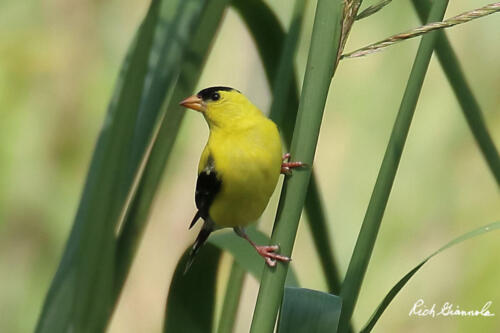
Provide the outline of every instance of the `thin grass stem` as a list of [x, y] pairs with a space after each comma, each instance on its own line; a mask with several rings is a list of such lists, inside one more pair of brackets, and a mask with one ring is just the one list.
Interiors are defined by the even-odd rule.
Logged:
[[[250, 1], [236, 0], [233, 4], [252, 34], [258, 47], [259, 53], [262, 59], [268, 80], [274, 82], [271, 86], [273, 93], [273, 100], [269, 117], [276, 122], [282, 133], [285, 143], [289, 146], [292, 139], [298, 107], [297, 83], [295, 77], [293, 62], [300, 32], [306, 1], [298, 0], [295, 5], [289, 30], [286, 36], [277, 19], [271, 10], [264, 2], [257, 0]], [[313, 235], [313, 239], [327, 283], [330, 292], [338, 295], [340, 275], [335, 276], [335, 272], [338, 272], [338, 266], [333, 255], [333, 247], [329, 238], [328, 222], [317, 180], [313, 171], [305, 205], [305, 210], [310, 229]], [[275, 56], [276, 42], [284, 39], [283, 50], [279, 59]], [[317, 198], [313, 200], [308, 197]], [[263, 25], [266, 29], [262, 30]]]
[[[349, 265], [340, 295], [343, 300], [343, 304], [339, 326], [339, 332], [346, 332], [349, 324], [362, 283], [373, 249], [388, 200], [396, 174], [418, 99], [432, 54], [437, 35], [430, 32], [423, 37], [419, 47], [399, 110], [375, 185]], [[449, 0], [434, 0], [427, 22], [438, 21], [442, 20]]]
[[432, 31], [448, 28], [457, 25], [469, 22], [475, 19], [483, 17], [500, 11], [500, 2], [497, 2], [466, 12], [440, 22], [432, 22], [405, 32], [394, 35], [383, 40], [369, 45], [354, 51], [342, 55], [342, 58], [353, 58], [365, 56], [382, 50], [405, 40], [417, 37]]
[[[500, 156], [486, 125], [481, 108], [470, 87], [461, 68], [460, 63], [444, 31], [437, 31], [437, 41], [435, 45], [435, 51], [445, 74], [461, 107], [468, 125], [477, 143], [498, 186], [500, 187]], [[428, 14], [430, 9], [430, 1], [412, 0], [414, 6], [422, 22]]]
[[240, 265], [233, 260], [225, 295], [219, 323], [217, 331], [219, 333], [229, 333], [233, 332], [236, 319], [236, 316], [240, 299], [245, 276], [246, 272]]

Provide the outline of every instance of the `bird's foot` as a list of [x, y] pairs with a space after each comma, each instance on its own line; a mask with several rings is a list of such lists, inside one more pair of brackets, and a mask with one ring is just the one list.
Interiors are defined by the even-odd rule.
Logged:
[[267, 265], [270, 267], [275, 267], [276, 265], [276, 261], [288, 262], [291, 261], [291, 258], [275, 253], [275, 252], [280, 249], [278, 245], [272, 245], [268, 246], [255, 246], [256, 251], [257, 249], [258, 254], [262, 256], [265, 260]]
[[290, 159], [290, 153], [287, 153], [283, 155], [282, 159], [283, 163], [281, 165], [281, 172], [282, 174], [291, 175], [293, 169], [307, 166], [307, 164], [302, 162], [284, 162]]

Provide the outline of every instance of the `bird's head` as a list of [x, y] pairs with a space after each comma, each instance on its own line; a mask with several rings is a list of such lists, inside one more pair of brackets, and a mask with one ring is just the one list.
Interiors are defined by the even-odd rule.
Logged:
[[262, 116], [262, 114], [242, 93], [235, 89], [221, 86], [217, 86], [204, 89], [200, 91], [195, 95], [189, 97], [180, 102], [180, 105], [200, 112], [204, 115], [209, 127], [228, 128], [234, 128], [243, 125], [257, 116]]

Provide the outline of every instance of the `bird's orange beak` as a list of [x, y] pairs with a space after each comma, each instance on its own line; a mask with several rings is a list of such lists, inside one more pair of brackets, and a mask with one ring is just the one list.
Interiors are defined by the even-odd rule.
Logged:
[[206, 110], [206, 106], [202, 99], [199, 97], [195, 95], [194, 95], [187, 98], [180, 102], [180, 105], [200, 112], [205, 112]]

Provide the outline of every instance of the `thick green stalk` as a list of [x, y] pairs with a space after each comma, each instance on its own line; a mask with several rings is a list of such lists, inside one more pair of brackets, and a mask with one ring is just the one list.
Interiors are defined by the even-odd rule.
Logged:
[[[364, 219], [346, 275], [340, 295], [343, 300], [343, 304], [339, 327], [339, 332], [346, 332], [348, 327], [369, 261], [388, 200], [411, 123], [414, 112], [425, 76], [432, 54], [437, 35], [435, 31], [423, 36], [418, 50], [398, 113], [376, 182]], [[435, 0], [429, 15], [428, 22], [438, 21], [442, 20], [449, 0]]]
[[[306, 1], [298, 0], [295, 5], [289, 31], [286, 37], [277, 19], [269, 7], [263, 2], [259, 0], [234, 0], [233, 4], [250, 30], [257, 45], [269, 81], [274, 82], [271, 86], [273, 93], [273, 102], [271, 107], [270, 118], [276, 122], [282, 133], [285, 143], [289, 146], [293, 134], [298, 106], [297, 85], [293, 63], [294, 56]], [[333, 248], [329, 239], [328, 222], [314, 172], [308, 190], [305, 208], [307, 218], [313, 237], [313, 241], [318, 254], [330, 293], [338, 294], [340, 282], [337, 266], [333, 254]], [[275, 56], [276, 42], [285, 39], [283, 46], [280, 60]]]
[[[329, 88], [340, 41], [343, 0], [319, 0], [317, 6], [303, 88], [297, 116], [295, 129], [291, 146], [291, 154], [296, 159], [312, 165], [324, 108]], [[311, 169], [298, 170], [284, 185], [272, 237], [272, 242], [281, 246], [281, 253], [287, 255], [291, 254], [311, 174]], [[273, 331], [276, 317], [283, 294], [283, 288], [288, 266], [288, 264], [279, 263], [275, 268], [266, 267], [263, 273], [256, 306], [252, 322], [251, 333], [265, 333]]]
[[230, 274], [227, 286], [219, 323], [217, 333], [229, 333], [233, 332], [236, 316], [240, 299], [246, 271], [237, 263], [233, 260]]
[[[437, 31], [437, 41], [435, 47], [435, 51], [442, 67], [461, 107], [469, 127], [496, 181], [498, 186], [500, 186], [500, 157], [497, 149], [489, 133], [483, 117], [483, 113], [467, 82], [457, 57], [444, 31]], [[419, 16], [422, 22], [428, 14], [430, 9], [430, 1], [411, 0]]]
[[[294, 122], [285, 119], [287, 111], [291, 120], [295, 118], [298, 105], [297, 99], [294, 107], [290, 110], [286, 107], [290, 104], [290, 98], [295, 90], [294, 67], [295, 52], [297, 47], [305, 9], [306, 1], [302, 0], [296, 0], [294, 8], [291, 23], [282, 51], [276, 77], [273, 84], [273, 102], [271, 106], [270, 118], [274, 120], [277, 124], [281, 124], [285, 140], [288, 144], [291, 142], [294, 126]], [[333, 256], [333, 249], [330, 242], [326, 216], [324, 207], [317, 183], [316, 178], [313, 173], [306, 197], [305, 205], [305, 209], [313, 236], [313, 240], [323, 269], [330, 293], [338, 293], [340, 290], [340, 281], [339, 274], [335, 260]]]
[[[273, 94], [273, 100], [270, 113], [270, 118], [278, 124], [280, 129], [285, 122], [285, 114], [288, 109], [290, 95], [295, 91], [294, 62], [303, 19], [306, 1], [302, 0], [296, 0], [290, 24], [289, 30], [285, 33], [281, 33], [282, 46], [276, 73], [272, 82], [271, 87]], [[236, 312], [243, 285], [244, 270], [234, 261], [229, 278], [219, 324], [218, 333], [232, 332], [235, 320]], [[264, 3], [261, 3], [261, 7], [270, 12], [267, 16], [275, 23], [274, 15]], [[247, 18], [249, 14], [248, 8], [240, 13]], [[285, 141], [290, 142], [292, 129]], [[271, 70], [267, 70], [269, 80], [271, 80]], [[281, 28], [278, 23], [276, 27], [277, 32]], [[296, 106], [298, 103], [297, 98], [295, 94], [295, 98]], [[238, 1], [235, 6], [238, 8]], [[265, 61], [266, 64], [271, 61]]]
[[[289, 145], [292, 137], [298, 102], [295, 79], [294, 62], [305, 10], [306, 0], [296, 0], [289, 28], [284, 39], [280, 57], [275, 76], [271, 86], [273, 93], [273, 100], [269, 117], [278, 124], [281, 129], [285, 142]], [[340, 289], [340, 281], [336, 263], [333, 256], [333, 250], [328, 238], [327, 221], [325, 211], [313, 173], [306, 200], [305, 209], [313, 236], [314, 241], [325, 275], [329, 290], [334, 293], [338, 293]], [[219, 332], [228, 330], [234, 320], [235, 311], [227, 313], [223, 310], [220, 320]], [[232, 286], [232, 279], [239, 279], [239, 271], [233, 267], [229, 279], [226, 294], [232, 293], [237, 295], [241, 293], [235, 290], [236, 286], [240, 289], [242, 285]], [[264, 60], [269, 80], [272, 72], [269, 68], [271, 60]], [[268, 7], [261, 3], [261, 10], [264, 8], [268, 15], [271, 20], [274, 16]], [[238, 6], [238, 2], [236, 2], [242, 16], [248, 17], [248, 8], [243, 9]], [[274, 19], [276, 31], [280, 31], [280, 35], [284, 35], [278, 22]], [[232, 298], [225, 297], [223, 308], [226, 308], [226, 301], [233, 302]], [[258, 40], [259, 50], [263, 43]]]

